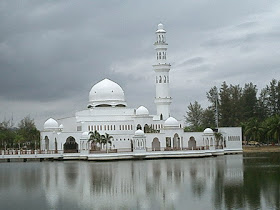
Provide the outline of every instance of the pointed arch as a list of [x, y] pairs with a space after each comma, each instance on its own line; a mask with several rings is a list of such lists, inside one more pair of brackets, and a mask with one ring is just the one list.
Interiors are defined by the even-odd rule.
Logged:
[[77, 153], [78, 151], [78, 145], [74, 137], [73, 136], [69, 136], [66, 140], [66, 141], [63, 146], [64, 152], [65, 153]]
[[144, 127], [144, 133], [149, 133], [150, 128], [149, 128], [148, 124], [145, 124]]
[[173, 148], [176, 149], [180, 149], [180, 138], [178, 134], [176, 133], [175, 132], [173, 139]]
[[155, 137], [152, 142], [152, 150], [155, 151], [160, 151], [160, 142], [158, 138], [156, 137]]
[[44, 141], [45, 145], [45, 150], [49, 150], [49, 140], [48, 136], [45, 136], [44, 140], [45, 142]]
[[[188, 142], [188, 149], [193, 150], [197, 149], [196, 148], [196, 141], [194, 137], [192, 136], [191, 136]], [[204, 139], [203, 140], [204, 142]]]
[[142, 130], [142, 127], [139, 123], [136, 128], [138, 130]]

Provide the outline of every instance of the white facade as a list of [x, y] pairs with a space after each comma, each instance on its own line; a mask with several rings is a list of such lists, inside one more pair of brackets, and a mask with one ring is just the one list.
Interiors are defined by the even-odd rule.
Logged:
[[[109, 149], [115, 149], [119, 151], [132, 151], [139, 150], [153, 151], [176, 150], [189, 149], [193, 150], [198, 149], [213, 149], [222, 148], [230, 150], [242, 150], [242, 139], [241, 128], [218, 128], [223, 135], [223, 140], [216, 142], [213, 131], [209, 133], [209, 128], [203, 132], [184, 132], [184, 122], [171, 117], [170, 108], [171, 100], [169, 89], [169, 77], [170, 65], [167, 61], [167, 53], [166, 32], [160, 23], [156, 32], [156, 41], [154, 45], [156, 52], [156, 62], [153, 66], [155, 73], [155, 80], [156, 92], [155, 103], [157, 110], [156, 115], [151, 115], [146, 107], [141, 106], [137, 109], [127, 107], [124, 91], [118, 84], [108, 79], [103, 80], [93, 86], [90, 91], [87, 109], [76, 112], [74, 117], [64, 118], [55, 120], [51, 118], [45, 122], [44, 128], [41, 132], [41, 150], [66, 150], [66, 145], [69, 152], [85, 152], [91, 149], [90, 141], [88, 143], [89, 132], [98, 131], [101, 135], [107, 133], [113, 137], [112, 141], [112, 145], [109, 145]], [[144, 136], [139, 136], [140, 129], [144, 132]]]

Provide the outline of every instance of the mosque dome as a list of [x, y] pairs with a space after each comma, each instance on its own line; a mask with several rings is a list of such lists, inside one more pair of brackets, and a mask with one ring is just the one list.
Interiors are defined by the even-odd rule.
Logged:
[[203, 132], [204, 135], [213, 135], [214, 133], [212, 129], [210, 128], [206, 128]]
[[145, 135], [143, 131], [139, 129], [136, 131], [135, 132], [135, 136], [144, 136]]
[[165, 34], [166, 30], [165, 32], [164, 27], [162, 23], [159, 23], [158, 26], [158, 28], [156, 32], [164, 32]]
[[143, 106], [140, 106], [136, 111], [136, 115], [149, 115], [149, 112], [147, 108]]
[[169, 117], [164, 123], [164, 127], [179, 127], [179, 123], [175, 118], [171, 117]]
[[62, 129], [64, 128], [63, 124], [60, 124], [59, 128]]
[[87, 107], [110, 107], [114, 106], [121, 107], [126, 107], [126, 103], [123, 89], [116, 83], [108, 79], [104, 79], [93, 86], [90, 91], [89, 96], [89, 106]]
[[58, 122], [52, 118], [49, 118], [44, 124], [44, 129], [57, 129], [58, 127]]

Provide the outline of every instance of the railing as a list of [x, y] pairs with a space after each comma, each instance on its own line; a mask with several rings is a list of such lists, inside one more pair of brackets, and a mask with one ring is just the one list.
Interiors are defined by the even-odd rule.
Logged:
[[40, 154], [62, 154], [63, 152], [63, 150], [0, 150], [0, 155], [23, 155]]
[[118, 150], [116, 149], [108, 149], [107, 151], [105, 150], [90, 150], [90, 154], [94, 154], [107, 153], [118, 153]]
[[[42, 154], [58, 154], [69, 153], [69, 151], [57, 150], [0, 150], [0, 155], [23, 155]], [[148, 152], [161, 151], [183, 151], [202, 150], [209, 150], [209, 146], [198, 146], [196, 147], [190, 148], [186, 147], [180, 148], [162, 147], [155, 149], [157, 148], [146, 148], [147, 153]], [[121, 148], [117, 149], [108, 149], [106, 152], [106, 149], [98, 150], [89, 150], [90, 155], [91, 154], [106, 153], [117, 153], [132, 152], [131, 148]], [[219, 146], [215, 148], [217, 149], [221, 149], [224, 147], [220, 146]], [[79, 153], [80, 151], [75, 150], [73, 153]]]

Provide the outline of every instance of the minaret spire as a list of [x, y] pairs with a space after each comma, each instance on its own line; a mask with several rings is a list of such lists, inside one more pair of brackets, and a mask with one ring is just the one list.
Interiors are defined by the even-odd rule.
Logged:
[[161, 118], [159, 119], [163, 120], [167, 119], [170, 115], [170, 105], [172, 101], [169, 91], [169, 73], [171, 65], [167, 62], [167, 48], [168, 44], [166, 42], [166, 32], [162, 23], [160, 23], [156, 32], [156, 41], [154, 45], [156, 52], [156, 64], [154, 65], [153, 66], [156, 76], [155, 80], [156, 84], [156, 95], [155, 102], [157, 109], [157, 115]]

